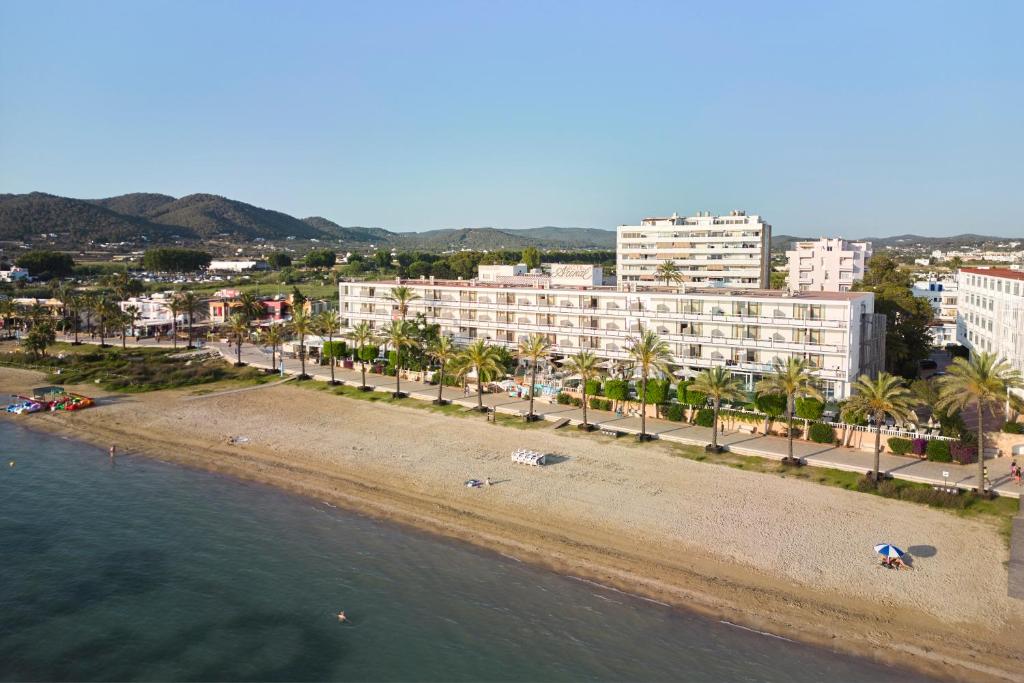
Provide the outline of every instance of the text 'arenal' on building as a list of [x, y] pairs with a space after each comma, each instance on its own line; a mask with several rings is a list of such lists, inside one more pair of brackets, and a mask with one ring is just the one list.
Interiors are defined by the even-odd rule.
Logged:
[[726, 216], [651, 218], [618, 229], [617, 278], [606, 278], [600, 266], [552, 263], [530, 271], [524, 264], [479, 266], [478, 276], [472, 280], [398, 279], [339, 283], [340, 319], [345, 330], [365, 321], [378, 330], [400, 316], [398, 304], [389, 297], [394, 286], [407, 285], [418, 297], [407, 304], [407, 317], [421, 315], [460, 345], [479, 339], [513, 349], [531, 333], [546, 335], [557, 361], [587, 349], [604, 359], [610, 372], [627, 367], [629, 342], [643, 330], [652, 330], [669, 343], [676, 377], [691, 377], [708, 367], [725, 366], [744, 379], [748, 390], [778, 362], [797, 356], [810, 362], [826, 397], [840, 399], [850, 395], [850, 385], [861, 374], [873, 375], [884, 367], [885, 316], [874, 313], [874, 295], [869, 292], [788, 291], [767, 289], [770, 257], [770, 226], [757, 217], [736, 211]]

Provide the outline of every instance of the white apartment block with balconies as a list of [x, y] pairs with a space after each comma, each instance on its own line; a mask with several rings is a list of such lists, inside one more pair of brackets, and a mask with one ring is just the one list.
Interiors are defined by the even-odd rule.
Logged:
[[793, 244], [793, 249], [786, 252], [788, 263], [788, 289], [793, 292], [801, 291], [842, 292], [851, 291], [853, 284], [863, 278], [867, 260], [872, 256], [872, 245], [868, 242], [851, 242], [841, 238], [821, 238], [817, 240], [797, 242]]
[[959, 271], [958, 312], [957, 322], [962, 325], [965, 335], [964, 344], [973, 351], [991, 352], [1011, 363], [1016, 370], [1024, 372], [1024, 272], [1001, 268], [964, 268]]
[[635, 292], [593, 284], [593, 273], [572, 273], [565, 278], [537, 276], [531, 284], [508, 284], [470, 280], [391, 280], [339, 283], [339, 314], [343, 330], [365, 321], [378, 330], [400, 315], [396, 304], [387, 297], [394, 286], [405, 285], [419, 296], [408, 305], [407, 317], [423, 315], [429, 324], [439, 324], [441, 333], [464, 345], [477, 338], [514, 350], [522, 340], [534, 332], [545, 335], [553, 346], [553, 355], [560, 359], [588, 349], [613, 365], [627, 366], [629, 342], [643, 330], [652, 330], [669, 344], [677, 377], [690, 376], [712, 366], [726, 366], [743, 379], [748, 390], [778, 362], [794, 356], [809, 360], [826, 396], [839, 399], [849, 396], [851, 383], [863, 372], [873, 376], [884, 364], [885, 316], [875, 314], [873, 293], [789, 293], [779, 290], [697, 289], [681, 292], [677, 288], [651, 287]]
[[660, 264], [671, 261], [679, 268], [682, 284], [706, 287], [767, 288], [770, 284], [770, 251], [771, 227], [758, 216], [748, 216], [742, 211], [732, 211], [728, 216], [714, 216], [706, 212], [690, 217], [673, 216], [662, 218], [645, 218], [636, 226], [621, 225], [617, 230], [617, 282], [620, 289], [633, 291], [658, 284], [656, 271]]

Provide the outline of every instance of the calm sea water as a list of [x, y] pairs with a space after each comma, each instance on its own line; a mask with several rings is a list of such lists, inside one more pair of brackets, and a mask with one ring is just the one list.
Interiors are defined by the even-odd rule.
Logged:
[[[0, 680], [544, 680], [561, 681], [624, 680], [834, 681], [925, 680], [868, 662], [754, 633], [531, 567], [466, 545], [418, 534], [267, 488], [142, 458], [123, 457], [112, 464], [101, 449], [28, 431], [12, 420], [0, 421]], [[345, 608], [354, 623], [341, 626], [334, 617]]]

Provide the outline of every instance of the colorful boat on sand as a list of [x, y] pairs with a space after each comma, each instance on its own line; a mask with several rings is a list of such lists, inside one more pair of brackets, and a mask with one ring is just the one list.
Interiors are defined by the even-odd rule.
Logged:
[[11, 397], [17, 400], [6, 407], [6, 412], [12, 414], [22, 415], [40, 411], [44, 409], [44, 404], [27, 397], [15, 395]]

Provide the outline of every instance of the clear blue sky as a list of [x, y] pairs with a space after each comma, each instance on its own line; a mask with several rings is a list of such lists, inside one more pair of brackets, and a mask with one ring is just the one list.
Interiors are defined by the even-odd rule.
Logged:
[[1024, 183], [1023, 3], [959, 2], [467, 2], [26, 2], [0, 1], [0, 192], [42, 191], [77, 197], [98, 197], [137, 191], [171, 193], [212, 192], [301, 216], [322, 215], [344, 225], [376, 225], [399, 229], [478, 226], [525, 227], [553, 225], [609, 228], [650, 215], [739, 208], [765, 216], [779, 233], [848, 235], [985, 233], [1024, 236], [1019, 200]]

